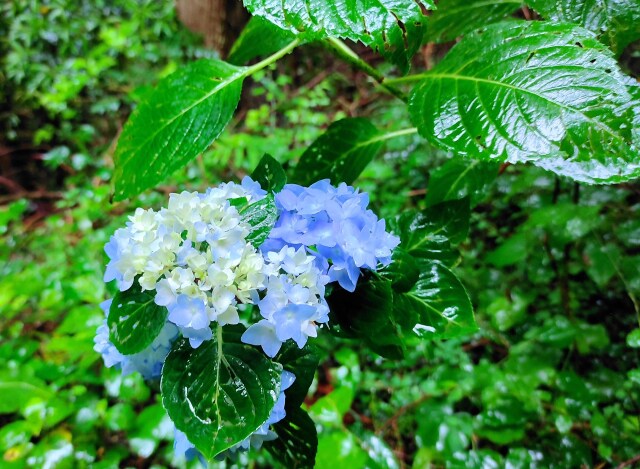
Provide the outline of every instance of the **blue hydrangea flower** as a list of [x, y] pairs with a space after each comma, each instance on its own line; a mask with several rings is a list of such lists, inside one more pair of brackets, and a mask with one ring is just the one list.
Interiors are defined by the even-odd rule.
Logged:
[[262, 249], [276, 249], [285, 245], [297, 247], [304, 246], [313, 254], [320, 259], [319, 263], [328, 267], [327, 272], [331, 281], [335, 281], [348, 291], [354, 291], [362, 268], [376, 270], [379, 265], [387, 265], [391, 260], [392, 251], [399, 243], [398, 237], [386, 232], [384, 220], [380, 220], [371, 210], [367, 209], [369, 201], [368, 196], [343, 183], [336, 187], [332, 186], [328, 180], [321, 180], [307, 188], [293, 184], [286, 185], [280, 193], [276, 195], [276, 203], [280, 213], [279, 219], [270, 234], [270, 238]]
[[241, 341], [245, 343], [262, 347], [263, 350], [267, 356], [274, 357], [280, 349], [283, 341], [279, 339], [276, 333], [275, 325], [266, 319], [264, 319], [252, 325], [245, 331], [241, 337]]

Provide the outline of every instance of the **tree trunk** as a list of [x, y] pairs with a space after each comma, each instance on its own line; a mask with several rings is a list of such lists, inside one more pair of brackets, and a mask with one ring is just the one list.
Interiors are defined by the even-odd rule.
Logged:
[[179, 19], [192, 31], [204, 36], [204, 43], [206, 47], [215, 49], [224, 57], [250, 17], [239, 0], [176, 0], [176, 8]]

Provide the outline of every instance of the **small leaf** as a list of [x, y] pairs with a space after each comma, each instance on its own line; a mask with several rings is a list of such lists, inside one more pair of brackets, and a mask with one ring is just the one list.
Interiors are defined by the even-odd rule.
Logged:
[[459, 257], [458, 253], [452, 249], [451, 242], [458, 243], [465, 239], [468, 231], [470, 214], [469, 200], [466, 199], [447, 201], [428, 208], [425, 212], [406, 211], [390, 223], [392, 230], [401, 237], [400, 247], [408, 252], [420, 264], [423, 259], [439, 260], [447, 265], [453, 265]]
[[260, 161], [251, 175], [251, 178], [260, 184], [261, 188], [267, 191], [276, 193], [282, 190], [287, 181], [286, 173], [278, 161], [268, 154], [265, 154]]
[[453, 40], [457, 37], [477, 29], [502, 20], [509, 16], [521, 7], [523, 3], [521, 0], [496, 0], [487, 2], [486, 0], [439, 0], [437, 9], [428, 18], [425, 37], [425, 42], [443, 42]]
[[360, 280], [355, 291], [351, 293], [341, 288], [335, 288], [327, 299], [332, 314], [336, 322], [341, 326], [342, 330], [363, 341], [375, 352], [388, 358], [401, 358], [404, 354], [404, 343], [392, 313], [392, 283], [388, 280], [373, 278], [366, 278]]
[[474, 160], [463, 158], [452, 158], [438, 168], [430, 174], [426, 199], [427, 206], [435, 205], [441, 202], [469, 197], [472, 206], [477, 205], [487, 194], [489, 189], [498, 175], [499, 163]]
[[400, 247], [398, 247], [393, 251], [392, 262], [378, 273], [381, 277], [391, 281], [393, 290], [397, 292], [405, 292], [410, 290], [418, 280], [420, 271], [418, 264], [412, 255]]
[[636, 348], [640, 348], [640, 328], [637, 328], [632, 331], [627, 335], [626, 342], [629, 347]]
[[601, 0], [528, 0], [527, 3], [537, 11], [546, 19], [558, 22], [571, 22], [576, 23], [596, 33], [601, 41], [610, 46], [618, 54], [622, 53], [627, 45], [640, 38], [640, 0], [617, 0], [613, 1]]
[[111, 304], [107, 321], [109, 328], [109, 338], [119, 352], [126, 355], [138, 353], [150, 345], [159, 334], [165, 324], [169, 312], [166, 307], [155, 304], [153, 291], [142, 291], [136, 281], [133, 286], [125, 291], [119, 291], [115, 296]]
[[592, 33], [577, 26], [539, 22], [518, 22], [512, 21], [489, 26], [464, 37], [435, 68], [423, 75], [425, 79], [412, 90], [409, 106], [411, 117], [420, 134], [435, 145], [460, 155], [479, 159], [518, 162], [530, 162], [545, 169], [578, 181], [593, 183], [609, 183], [622, 182], [640, 176], [640, 134], [636, 120], [639, 106], [637, 85], [623, 74], [607, 48], [597, 41]]
[[418, 281], [412, 290], [406, 293], [394, 294], [393, 298], [395, 315], [398, 320], [405, 329], [412, 329], [415, 334], [423, 338], [450, 338], [465, 335], [477, 330], [472, 305], [465, 289], [453, 272], [437, 261], [431, 261], [424, 265]]
[[275, 424], [273, 428], [278, 436], [277, 439], [265, 443], [265, 447], [284, 467], [304, 469], [314, 467], [317, 450], [318, 440], [317, 434], [314, 422], [303, 409], [298, 407], [288, 410], [285, 419]]
[[384, 142], [375, 126], [368, 120], [364, 118], [347, 118], [332, 123], [325, 132], [306, 149], [295, 169], [294, 176], [295, 182], [304, 185], [308, 185], [319, 180], [327, 178], [337, 185], [341, 181], [351, 185], [381, 149]]
[[239, 100], [246, 68], [236, 67], [221, 61], [204, 59], [193, 62], [162, 80], [155, 91], [137, 107], [127, 122], [118, 143], [114, 157], [115, 200], [123, 200], [155, 185], [206, 149], [218, 137], [232, 117]]
[[273, 194], [269, 194], [260, 200], [244, 207], [239, 211], [243, 221], [249, 224], [252, 228], [252, 230], [246, 239], [256, 248], [260, 247], [265, 241], [276, 222], [278, 217], [278, 213]]
[[289, 31], [285, 30], [258, 16], [253, 16], [246, 25], [238, 38], [234, 43], [229, 53], [227, 61], [232, 64], [239, 65], [245, 64], [256, 57], [269, 55], [278, 51], [294, 40], [295, 35]]
[[279, 27], [300, 35], [311, 40], [334, 37], [359, 41], [379, 52], [406, 72], [410, 64], [410, 60], [421, 44], [425, 17], [422, 12], [422, 8], [429, 10], [435, 7], [433, 0], [404, 1], [400, 2], [393, 0], [325, 0], [312, 2], [304, 0], [284, 0], [280, 2], [274, 2], [270, 0], [243, 0], [244, 5], [252, 15], [262, 17]]
[[285, 390], [286, 399], [285, 403], [286, 409], [294, 409], [302, 405], [311, 385], [320, 360], [317, 348], [308, 342], [301, 350], [292, 340], [288, 340], [284, 344], [274, 360], [282, 365], [284, 369], [294, 374], [296, 378], [294, 382], [289, 388]]
[[162, 402], [171, 419], [204, 456], [209, 459], [243, 440], [260, 427], [267, 419], [276, 401], [279, 391], [282, 366], [270, 360], [259, 350], [240, 341], [244, 326], [225, 326], [224, 330], [217, 325], [213, 338], [196, 349], [192, 348], [186, 339], [177, 340], [163, 367], [161, 384]]

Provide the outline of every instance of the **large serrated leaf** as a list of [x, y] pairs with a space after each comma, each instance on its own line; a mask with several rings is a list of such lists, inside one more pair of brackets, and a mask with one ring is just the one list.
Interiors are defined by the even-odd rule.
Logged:
[[467, 293], [460, 281], [448, 268], [436, 261], [430, 261], [422, 264], [423, 269], [417, 283], [408, 293], [394, 293], [393, 304], [395, 316], [405, 329], [413, 330], [415, 334], [422, 338], [451, 338], [467, 334], [477, 329], [471, 303]]
[[309, 39], [318, 39], [328, 37], [337, 37], [359, 41], [377, 50], [403, 70], [408, 69], [411, 58], [420, 45], [423, 33], [422, 25], [425, 19], [422, 9], [431, 9], [435, 6], [432, 0], [317, 0], [313, 1], [301, 0], [243, 0], [246, 7], [253, 15], [263, 17], [278, 26]]
[[285, 419], [279, 422], [274, 425], [274, 430], [277, 434], [278, 438], [265, 444], [265, 448], [279, 461], [287, 468], [298, 469], [310, 469], [314, 467], [318, 443], [318, 438], [314, 422], [304, 410], [298, 407], [296, 408], [288, 409]]
[[138, 353], [151, 344], [161, 331], [165, 324], [169, 312], [166, 307], [155, 304], [155, 294], [151, 291], [142, 291], [136, 281], [131, 288], [116, 294], [111, 304], [107, 320], [110, 340], [119, 352], [126, 355]]
[[280, 385], [282, 366], [270, 360], [259, 350], [240, 341], [240, 337], [244, 329], [242, 326], [226, 326], [222, 335], [218, 326], [211, 340], [205, 342], [194, 350], [186, 339], [177, 340], [163, 365], [161, 384], [162, 403], [177, 428], [185, 433], [190, 442], [209, 459], [243, 440], [261, 426], [267, 419], [278, 397]]
[[115, 187], [114, 200], [123, 200], [155, 185], [203, 151], [217, 138], [231, 119], [239, 101], [242, 84], [247, 69], [220, 61], [203, 59], [192, 63], [162, 80], [152, 94], [135, 109], [124, 128], [114, 156], [115, 169], [114, 176]]
[[308, 185], [319, 180], [329, 178], [335, 186], [342, 181], [351, 185], [381, 149], [384, 142], [375, 126], [366, 118], [345, 118], [331, 124], [326, 131], [307, 148], [301, 157], [293, 176], [294, 181], [302, 185]]
[[576, 23], [596, 33], [602, 42], [609, 45], [618, 54], [622, 53], [625, 47], [633, 41], [640, 38], [640, 0], [528, 0], [527, 3], [547, 19], [555, 21], [563, 21]]
[[459, 36], [474, 30], [502, 20], [509, 16], [522, 6], [523, 0], [439, 0], [437, 9], [428, 18], [425, 37], [425, 41], [443, 42], [452, 40]]
[[413, 90], [410, 100], [410, 114], [421, 135], [439, 147], [470, 157], [512, 162], [531, 162], [538, 166], [579, 181], [594, 183], [614, 183], [628, 180], [640, 176], [639, 134], [633, 120], [639, 105], [632, 95], [637, 87], [620, 70], [608, 49], [597, 41], [593, 33], [575, 25], [538, 22], [507, 22], [490, 26], [466, 36]]

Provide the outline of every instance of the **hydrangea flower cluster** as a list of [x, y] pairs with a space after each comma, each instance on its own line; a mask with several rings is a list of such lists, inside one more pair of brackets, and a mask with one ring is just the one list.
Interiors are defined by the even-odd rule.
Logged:
[[315, 247], [313, 253], [321, 265], [328, 266], [328, 275], [331, 282], [337, 281], [341, 287], [350, 292], [354, 291], [362, 269], [376, 270], [379, 265], [388, 265], [391, 261], [392, 251], [399, 243], [399, 238], [386, 232], [384, 219], [380, 219], [368, 208], [369, 196], [342, 182], [338, 187], [332, 186], [328, 180], [321, 180], [307, 188], [292, 184], [286, 185], [282, 191], [276, 195], [276, 203], [281, 215], [270, 234], [270, 239], [262, 249], [273, 249], [281, 245]]
[[[260, 315], [259, 321], [249, 324], [241, 338], [243, 342], [261, 347], [267, 356], [275, 357], [284, 342], [291, 339], [301, 348], [329, 321], [329, 309], [325, 297], [327, 283], [334, 282], [349, 291], [354, 291], [362, 269], [376, 270], [379, 266], [388, 264], [399, 239], [385, 231], [385, 222], [368, 209], [368, 196], [345, 184], [334, 187], [326, 179], [307, 187], [290, 184], [275, 196], [278, 218], [267, 239], [261, 246], [253, 246], [250, 241], [252, 225], [242, 217], [241, 208], [264, 198], [267, 194], [258, 184], [247, 177], [240, 184], [226, 183], [202, 193], [186, 192], [170, 195], [168, 206], [157, 211], [137, 209], [123, 228], [117, 230], [105, 247], [109, 259], [104, 278], [106, 282], [115, 280], [120, 291], [124, 292], [134, 287], [151, 294], [156, 305], [168, 308], [167, 322], [158, 337], [144, 350], [133, 355], [122, 355], [109, 340], [107, 320], [98, 328], [94, 349], [102, 354], [106, 366], [118, 366], [124, 374], [137, 370], [147, 379], [158, 378], [174, 340], [182, 334], [195, 349], [212, 337], [211, 324], [238, 324], [246, 305], [253, 305]], [[230, 455], [276, 437], [269, 426], [285, 417], [284, 392], [296, 377], [286, 370], [282, 375], [281, 394], [268, 420], [250, 437], [226, 452]], [[184, 434], [176, 430], [176, 451], [192, 455], [195, 450]], [[109, 316], [110, 299], [101, 306]]]

